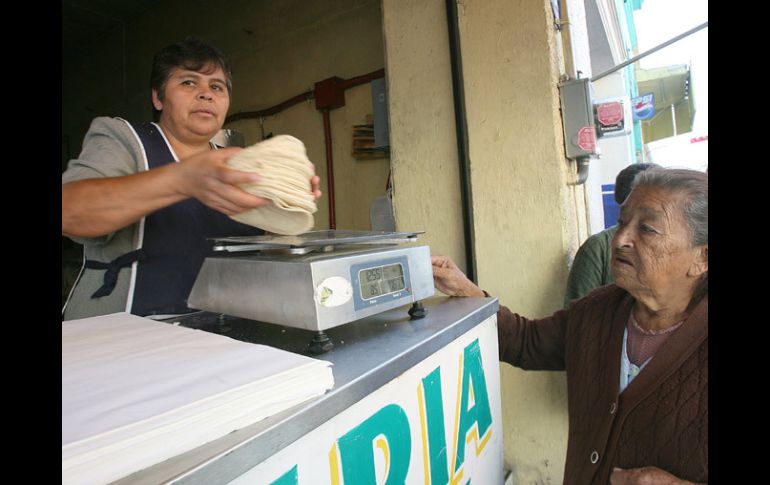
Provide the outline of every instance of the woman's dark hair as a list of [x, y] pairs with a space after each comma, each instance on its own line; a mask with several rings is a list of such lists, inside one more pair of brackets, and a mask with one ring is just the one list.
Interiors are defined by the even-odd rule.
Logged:
[[[662, 188], [673, 193], [682, 193], [686, 195], [686, 200], [683, 207], [681, 207], [683, 217], [689, 229], [690, 241], [693, 247], [708, 245], [708, 174], [699, 171], [684, 169], [651, 169], [636, 174], [632, 188], [643, 186]], [[708, 271], [706, 271], [694, 295], [691, 305], [698, 302], [702, 297], [708, 293]]]
[[[185, 40], [165, 47], [156, 53], [153, 60], [150, 83], [151, 89], [156, 90], [159, 100], [164, 101], [164, 89], [172, 70], [177, 67], [199, 72], [205, 67], [210, 66], [214, 69], [221, 68], [225, 75], [225, 79], [229, 96], [232, 96], [232, 75], [229, 61], [225, 55], [216, 47], [203, 41], [197, 37], [189, 36]], [[161, 113], [153, 107], [153, 121], [158, 121]]]
[[637, 174], [643, 171], [655, 168], [662, 168], [658, 165], [653, 163], [633, 163], [619, 172], [616, 178], [614, 193], [614, 198], [617, 204], [620, 205], [624, 202], [630, 193], [632, 188], [632, 184]]

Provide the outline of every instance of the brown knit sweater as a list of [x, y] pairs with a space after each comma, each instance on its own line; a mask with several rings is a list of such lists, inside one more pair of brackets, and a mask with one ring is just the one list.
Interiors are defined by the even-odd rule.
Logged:
[[686, 321], [658, 350], [650, 362], [619, 396], [620, 355], [624, 331], [634, 299], [624, 290], [611, 283], [572, 303], [570, 307], [543, 319], [529, 320], [501, 306], [498, 316], [498, 329], [500, 360], [527, 370], [566, 370], [568, 385], [569, 434], [564, 484], [608, 484], [612, 469], [656, 466], [680, 478], [696, 482], [708, 482], [708, 295], [700, 302]]

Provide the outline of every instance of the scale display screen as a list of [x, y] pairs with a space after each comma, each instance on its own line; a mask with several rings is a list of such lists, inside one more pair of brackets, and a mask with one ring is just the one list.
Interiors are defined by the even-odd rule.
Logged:
[[389, 294], [399, 292], [405, 288], [405, 283], [403, 266], [399, 263], [363, 269], [358, 272], [358, 278], [361, 297], [363, 300], [367, 300]]

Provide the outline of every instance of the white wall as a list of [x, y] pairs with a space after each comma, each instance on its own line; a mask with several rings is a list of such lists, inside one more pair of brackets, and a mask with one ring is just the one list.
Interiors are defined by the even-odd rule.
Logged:
[[696, 170], [705, 171], [708, 167], [708, 142], [707, 135], [694, 132], [690, 132], [683, 134], [651, 142], [645, 145], [650, 161], [665, 167], [674, 168], [686, 168]]
[[[633, 162], [633, 152], [631, 143], [633, 134], [622, 136], [604, 137], [598, 139], [598, 145], [601, 152], [600, 159], [591, 161], [591, 171], [587, 185], [590, 185], [589, 200], [589, 208], [591, 216], [591, 233], [594, 234], [604, 229], [604, 213], [601, 192], [601, 186], [605, 184], [614, 184], [618, 173]], [[621, 70], [604, 77], [592, 83], [594, 89], [595, 101], [614, 97], [625, 96], [625, 75]]]

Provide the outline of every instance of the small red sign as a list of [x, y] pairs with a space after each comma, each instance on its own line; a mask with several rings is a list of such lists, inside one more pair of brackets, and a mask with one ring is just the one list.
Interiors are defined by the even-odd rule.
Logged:
[[596, 142], [596, 132], [594, 126], [587, 126], [581, 128], [578, 133], [577, 145], [581, 149], [585, 151], [591, 152], [595, 152]]
[[623, 110], [623, 106], [621, 102], [609, 102], [607, 103], [599, 104], [596, 108], [597, 118], [600, 124], [605, 125], [603, 126], [615, 125], [622, 121], [624, 116]]

